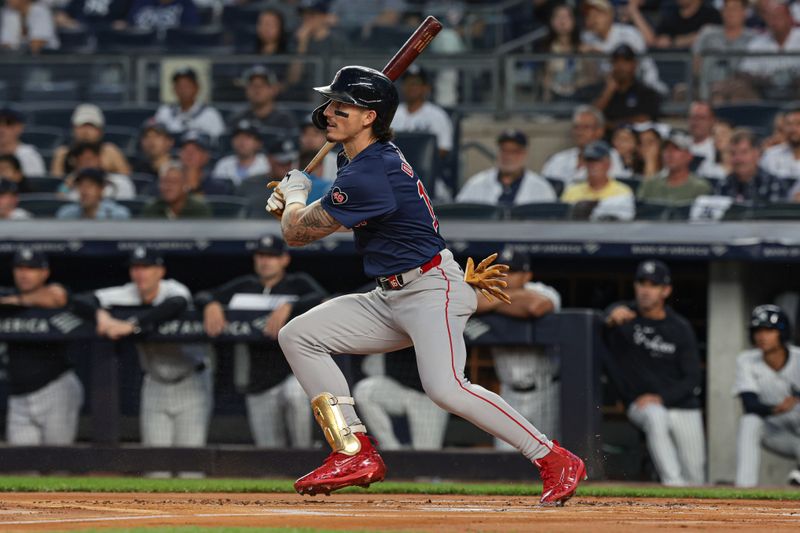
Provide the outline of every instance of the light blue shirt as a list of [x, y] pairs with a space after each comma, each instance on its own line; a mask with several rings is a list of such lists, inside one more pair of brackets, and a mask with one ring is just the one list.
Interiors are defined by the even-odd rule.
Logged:
[[[100, 203], [96, 212], [95, 220], [122, 220], [131, 218], [130, 211], [125, 207], [105, 198]], [[60, 207], [56, 214], [56, 218], [61, 219], [70, 219], [74, 220], [86, 218], [79, 203], [73, 203]]]

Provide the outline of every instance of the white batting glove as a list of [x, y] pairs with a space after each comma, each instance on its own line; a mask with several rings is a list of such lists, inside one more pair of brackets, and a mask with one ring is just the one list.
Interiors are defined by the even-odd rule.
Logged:
[[276, 187], [270, 196], [267, 201], [266, 208], [267, 212], [280, 216], [283, 212], [285, 208], [286, 203], [283, 195], [280, 190]]
[[277, 188], [283, 193], [286, 205], [293, 203], [300, 203], [305, 205], [307, 201], [308, 195], [311, 189], [311, 181], [305, 173], [297, 169], [294, 169], [288, 172]]

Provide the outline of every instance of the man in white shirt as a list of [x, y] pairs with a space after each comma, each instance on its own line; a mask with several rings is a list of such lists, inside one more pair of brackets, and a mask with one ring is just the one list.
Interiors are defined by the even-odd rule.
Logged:
[[[605, 131], [605, 121], [601, 112], [592, 106], [582, 105], [577, 107], [573, 113], [572, 122], [572, 134], [575, 146], [556, 153], [549, 157], [542, 169], [543, 176], [564, 181], [566, 185], [586, 179], [586, 170], [584, 162], [580, 156], [585, 146], [590, 143], [602, 139]], [[610, 157], [611, 165], [610, 174], [614, 177], [627, 177], [631, 174], [626, 170], [617, 151], [612, 149]]]
[[208, 105], [198, 101], [199, 89], [199, 81], [196, 71], [191, 68], [185, 68], [174, 71], [172, 78], [173, 89], [177, 99], [177, 104], [162, 104], [158, 109], [155, 116], [156, 121], [165, 125], [172, 135], [180, 135], [189, 130], [199, 131], [206, 134], [215, 141], [225, 131], [225, 126], [219, 111]]
[[702, 158], [710, 163], [714, 163], [716, 159], [716, 150], [712, 133], [716, 121], [713, 109], [709, 103], [704, 101], [695, 101], [690, 106], [688, 118], [688, 130], [692, 138], [692, 145], [691, 150], [692, 154]]
[[51, 11], [45, 2], [36, 2], [32, 0], [6, 0], [5, 6], [2, 10], [2, 24], [0, 28], [0, 47], [13, 50], [28, 49], [32, 54], [37, 54], [44, 49], [57, 50], [60, 45]]
[[[609, 0], [587, 0], [583, 3], [585, 15], [585, 25], [586, 29], [581, 36], [582, 42], [595, 51], [609, 54], [621, 44], [626, 44], [631, 47], [637, 56], [641, 57], [638, 76], [645, 84], [662, 94], [666, 94], [669, 88], [660, 80], [656, 65], [652, 58], [646, 57], [647, 47], [644, 39], [639, 30], [633, 26], [614, 22], [614, 9]], [[611, 71], [610, 64], [604, 61], [603, 70], [607, 73]]]
[[507, 130], [498, 137], [498, 147], [497, 166], [482, 171], [469, 178], [457, 195], [456, 202], [463, 203], [478, 203], [508, 206], [539, 202], [555, 202], [557, 198], [553, 187], [542, 177], [526, 168], [528, 138], [522, 131]]
[[212, 177], [216, 179], [231, 179], [237, 186], [248, 177], [267, 174], [270, 170], [270, 165], [265, 155], [261, 152], [262, 146], [262, 140], [259, 130], [254, 123], [247, 120], [242, 120], [237, 123], [232, 135], [231, 142], [234, 153], [221, 158], [215, 166], [212, 172]]
[[417, 65], [412, 64], [403, 76], [402, 89], [403, 101], [398, 107], [391, 126], [397, 131], [423, 132], [435, 134], [440, 156], [445, 157], [453, 148], [453, 126], [449, 116], [444, 109], [428, 101], [432, 87], [427, 72]]
[[760, 162], [761, 167], [767, 172], [781, 178], [800, 178], [800, 108], [795, 108], [784, 113], [783, 131], [786, 138], [785, 142], [771, 147], [765, 150]]
[[4, 107], [0, 112], [0, 154], [6, 155], [10, 154], [16, 156], [20, 163], [23, 174], [27, 176], [41, 176], [46, 175], [46, 168], [42, 158], [35, 147], [20, 142], [20, 137], [24, 130], [24, 117], [22, 113], [9, 107]]
[[16, 182], [4, 178], [0, 178], [0, 220], [23, 220], [31, 218], [31, 214], [27, 211], [18, 207], [18, 187]]
[[[792, 26], [794, 23], [788, 6], [775, 0], [767, 0], [761, 12], [767, 27], [767, 31], [753, 38], [747, 46], [747, 53], [764, 53], [796, 52], [800, 50], [800, 30]], [[739, 67], [741, 72], [751, 76], [755, 84], [766, 84], [782, 86], [788, 86], [800, 71], [800, 57], [792, 56], [774, 58], [762, 55], [744, 58]]]

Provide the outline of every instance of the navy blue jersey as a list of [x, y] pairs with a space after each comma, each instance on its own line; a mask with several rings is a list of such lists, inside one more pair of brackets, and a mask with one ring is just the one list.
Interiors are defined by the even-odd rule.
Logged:
[[351, 161], [341, 158], [337, 177], [330, 190], [321, 200], [322, 207], [344, 227], [353, 229], [357, 251], [364, 256], [364, 270], [366, 275], [372, 277], [392, 275], [416, 268], [430, 260], [446, 246], [438, 231], [438, 223], [425, 188], [398, 148], [394, 144], [377, 142], [368, 146]]

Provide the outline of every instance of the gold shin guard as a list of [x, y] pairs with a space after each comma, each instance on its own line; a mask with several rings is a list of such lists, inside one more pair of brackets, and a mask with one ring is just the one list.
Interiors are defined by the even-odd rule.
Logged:
[[312, 408], [315, 419], [322, 429], [326, 439], [333, 451], [352, 456], [358, 453], [362, 445], [353, 432], [366, 432], [364, 425], [348, 426], [341, 410], [340, 404], [355, 405], [352, 397], [336, 397], [330, 393], [324, 392], [315, 397], [312, 401]]

